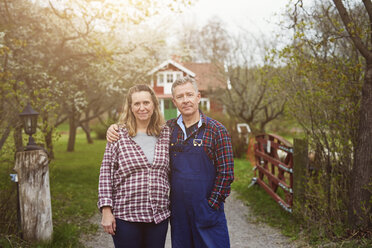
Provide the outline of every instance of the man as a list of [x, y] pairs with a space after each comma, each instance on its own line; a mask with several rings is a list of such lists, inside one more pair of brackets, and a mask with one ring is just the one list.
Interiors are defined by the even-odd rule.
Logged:
[[[179, 117], [166, 122], [171, 127], [170, 149], [171, 183], [171, 231], [173, 248], [184, 248], [203, 247], [214, 248], [218, 247], [225, 248], [230, 246], [226, 220], [224, 212], [224, 201], [230, 193], [230, 185], [233, 181], [234, 176], [233, 171], [234, 166], [231, 140], [225, 127], [220, 123], [204, 115], [198, 108], [201, 96], [196, 83], [192, 78], [187, 77], [175, 80], [172, 86], [172, 101], [181, 113]], [[111, 141], [113, 127], [109, 127], [108, 140]]]

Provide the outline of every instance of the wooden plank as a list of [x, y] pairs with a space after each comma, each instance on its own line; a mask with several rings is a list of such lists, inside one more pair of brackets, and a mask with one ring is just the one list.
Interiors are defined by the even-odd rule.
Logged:
[[276, 201], [287, 211], [292, 212], [291, 206], [289, 205], [274, 192], [272, 190], [265, 182], [259, 179], [257, 179], [257, 183], [275, 200]]
[[306, 173], [306, 169], [308, 166], [309, 159], [308, 158], [308, 145], [306, 141], [301, 139], [294, 139], [294, 154], [293, 158], [294, 164], [293, 168], [294, 170], [293, 177], [293, 181], [295, 208], [300, 208], [304, 205], [305, 201], [305, 191]]
[[260, 172], [264, 173], [268, 178], [270, 182], [271, 181], [278, 185], [281, 183], [284, 186], [279, 186], [282, 188], [286, 191], [290, 193], [292, 193], [293, 192], [291, 188], [285, 181], [281, 180], [264, 168], [260, 166], [257, 167], [257, 168]]
[[272, 164], [276, 165], [278, 168], [283, 169], [288, 172], [290, 173], [294, 172], [292, 171], [292, 167], [285, 164], [279, 160], [278, 160], [263, 152], [256, 150], [256, 155], [258, 155], [265, 160], [266, 160]]

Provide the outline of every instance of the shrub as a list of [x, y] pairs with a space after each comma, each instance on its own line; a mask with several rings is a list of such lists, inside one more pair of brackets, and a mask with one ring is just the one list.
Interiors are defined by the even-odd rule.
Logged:
[[13, 170], [15, 149], [13, 144], [13, 140], [12, 136], [10, 136], [0, 151], [0, 216], [0, 247], [3, 247], [3, 240], [11, 240], [17, 237], [18, 231], [17, 206], [18, 197], [17, 192], [17, 187], [16, 183], [12, 182], [9, 175], [15, 173]]
[[95, 132], [97, 140], [98, 139], [105, 140], [106, 138], [106, 132], [110, 125], [116, 123], [115, 121], [111, 119], [107, 119], [106, 122], [101, 122], [94, 125], [92, 125], [91, 129]]

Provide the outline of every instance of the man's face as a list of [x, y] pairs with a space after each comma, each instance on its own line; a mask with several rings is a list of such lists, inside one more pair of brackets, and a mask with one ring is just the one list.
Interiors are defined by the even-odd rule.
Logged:
[[172, 101], [178, 109], [183, 116], [190, 116], [194, 114], [198, 111], [198, 107], [200, 100], [201, 97], [199, 92], [196, 92], [192, 84], [193, 83], [185, 83], [187, 84], [180, 85], [174, 88], [173, 97]]

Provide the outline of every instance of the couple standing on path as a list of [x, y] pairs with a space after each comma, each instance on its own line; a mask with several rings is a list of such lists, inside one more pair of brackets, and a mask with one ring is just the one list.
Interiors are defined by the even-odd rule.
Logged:
[[[204, 247], [230, 247], [227, 225], [224, 210], [224, 200], [230, 193], [230, 185], [233, 180], [233, 158], [231, 140], [224, 126], [218, 122], [204, 115], [199, 109], [200, 95], [196, 83], [193, 79], [187, 77], [176, 80], [172, 86], [172, 99], [181, 114], [178, 118], [169, 121], [163, 126], [158, 101], [152, 89], [146, 85], [136, 85], [128, 91], [123, 115], [117, 127], [111, 126], [108, 132], [108, 140], [113, 142], [107, 144], [101, 168], [99, 182], [99, 197], [98, 206], [102, 212], [102, 224], [105, 231], [113, 236], [115, 247], [164, 247], [169, 217], [171, 222], [172, 247], [179, 248]], [[171, 187], [170, 198], [168, 194]]]

